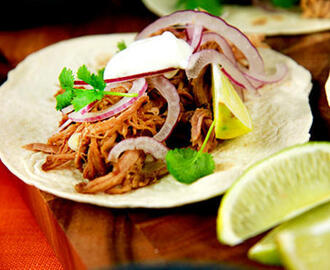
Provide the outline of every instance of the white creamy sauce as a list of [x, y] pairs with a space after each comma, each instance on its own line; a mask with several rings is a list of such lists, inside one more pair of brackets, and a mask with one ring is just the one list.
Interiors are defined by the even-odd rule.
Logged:
[[167, 31], [160, 35], [136, 41], [131, 44], [125, 49], [114, 55], [107, 64], [104, 73], [104, 79], [109, 79], [154, 71], [161, 70], [168, 68], [174, 68], [185, 69], [187, 66], [189, 58], [193, 52], [193, 50], [189, 44], [183, 40], [177, 38], [170, 32]]

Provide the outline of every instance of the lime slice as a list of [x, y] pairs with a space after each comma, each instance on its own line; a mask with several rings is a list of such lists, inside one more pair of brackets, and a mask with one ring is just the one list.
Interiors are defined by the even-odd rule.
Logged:
[[[274, 265], [281, 265], [281, 258], [276, 244], [275, 239], [277, 235], [284, 231], [289, 231], [294, 232], [308, 229], [312, 226], [317, 226], [323, 223], [327, 220], [329, 225], [329, 231], [330, 229], [330, 203], [327, 203], [315, 208], [301, 215], [282, 224], [270, 232], [249, 250], [248, 255], [249, 259], [255, 260], [262, 263]], [[330, 254], [330, 244], [328, 250], [328, 254]], [[307, 241], [305, 245], [309, 245]]]
[[330, 204], [327, 204], [310, 213], [310, 217], [306, 220], [302, 219], [293, 227], [277, 234], [276, 238], [280, 254], [284, 264], [287, 269], [307, 269], [330, 270], [330, 261], [329, 257], [330, 253]]
[[220, 206], [217, 221], [217, 232], [219, 241], [231, 245], [235, 245], [249, 238], [267, 230], [280, 223], [296, 216], [322, 203], [330, 200], [330, 143], [326, 142], [320, 142], [318, 143], [309, 143], [288, 148], [261, 161], [249, 168], [237, 181], [224, 197]]
[[252, 129], [252, 122], [249, 114], [247, 109], [231, 83], [228, 78], [224, 75], [217, 64], [212, 64], [212, 85], [213, 107], [215, 126], [215, 130], [216, 138], [223, 139], [228, 139], [240, 136], [251, 131]]

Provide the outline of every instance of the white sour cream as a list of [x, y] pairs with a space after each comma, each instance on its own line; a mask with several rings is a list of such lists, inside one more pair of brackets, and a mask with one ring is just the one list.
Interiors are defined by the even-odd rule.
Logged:
[[160, 35], [133, 42], [125, 49], [119, 52], [112, 57], [105, 68], [104, 75], [104, 79], [109, 79], [154, 71], [170, 68], [174, 68], [185, 69], [187, 66], [189, 58], [193, 52], [193, 50], [189, 44], [183, 40], [177, 38], [170, 32], [167, 31]]

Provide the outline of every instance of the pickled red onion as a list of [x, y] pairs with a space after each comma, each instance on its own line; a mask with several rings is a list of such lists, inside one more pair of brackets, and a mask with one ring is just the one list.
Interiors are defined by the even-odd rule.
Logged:
[[109, 161], [117, 161], [121, 153], [128, 150], [142, 150], [146, 153], [150, 153], [152, 155], [157, 159], [165, 160], [165, 159], [168, 149], [167, 147], [153, 138], [152, 137], [140, 136], [142, 137], [132, 138], [126, 139], [120, 142], [113, 147], [110, 152], [108, 158]]
[[76, 122], [91, 122], [100, 121], [104, 119], [108, 118], [119, 113], [124, 110], [130, 106], [138, 99], [144, 94], [147, 89], [148, 85], [145, 79], [141, 78], [134, 81], [132, 86], [128, 93], [138, 93], [138, 97], [123, 97], [120, 101], [106, 109], [102, 111], [96, 112], [83, 113], [79, 112], [74, 112], [68, 115], [70, 119]]
[[264, 64], [262, 59], [257, 49], [253, 45], [250, 41], [241, 31], [234, 27], [230, 25], [221, 18], [207, 13], [202, 11], [184, 10], [186, 11], [178, 11], [171, 14], [158, 19], [153, 23], [148, 26], [141, 32], [136, 36], [136, 40], [142, 39], [159, 30], [170, 26], [177, 25], [181, 25], [192, 24], [197, 23], [203, 26], [207, 29], [220, 35], [226, 39], [234, 44], [245, 56], [248, 62], [249, 66], [249, 70], [252, 70], [253, 72], [263, 74], [264, 72]]
[[162, 96], [166, 99], [168, 106], [167, 118], [166, 118], [165, 122], [162, 127], [159, 131], [153, 138], [158, 141], [162, 142], [170, 135], [178, 119], [180, 111], [180, 98], [175, 87], [169, 80], [162, 76], [157, 76], [159, 77], [154, 77], [149, 79], [150, 84], [158, 90]]

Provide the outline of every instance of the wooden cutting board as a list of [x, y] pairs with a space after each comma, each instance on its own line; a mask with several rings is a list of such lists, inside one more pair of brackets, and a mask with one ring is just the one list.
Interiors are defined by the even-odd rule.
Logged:
[[[247, 251], [260, 237], [255, 238], [235, 247], [230, 247], [219, 244], [216, 238], [216, 216], [221, 197], [214, 198], [207, 201], [181, 207], [169, 209], [113, 209], [73, 202], [50, 195], [24, 183], [13, 177], [42, 229], [65, 269], [106, 269], [117, 265], [129, 263], [167, 263], [171, 262], [200, 263], [212, 263], [229, 265], [244, 269], [282, 269], [278, 267], [269, 267], [250, 261], [246, 255]], [[122, 32], [137, 32], [156, 18], [139, 5], [133, 6], [128, 10], [119, 8], [119, 12], [113, 11], [112, 16], [101, 16], [95, 19], [72, 25], [67, 24], [40, 26], [22, 30], [0, 31], [0, 68], [1, 78], [5, 78], [7, 71], [12, 68], [28, 54], [43, 47], [60, 40], [87, 34]], [[330, 111], [325, 99], [324, 86], [330, 67], [330, 32], [324, 32], [316, 34], [295, 36], [284, 36], [268, 38], [267, 43], [273, 48], [280, 51], [294, 59], [312, 72], [314, 86], [310, 97], [314, 118], [313, 126], [311, 132], [312, 140], [330, 140]], [[1, 170], [5, 170], [2, 165]]]

